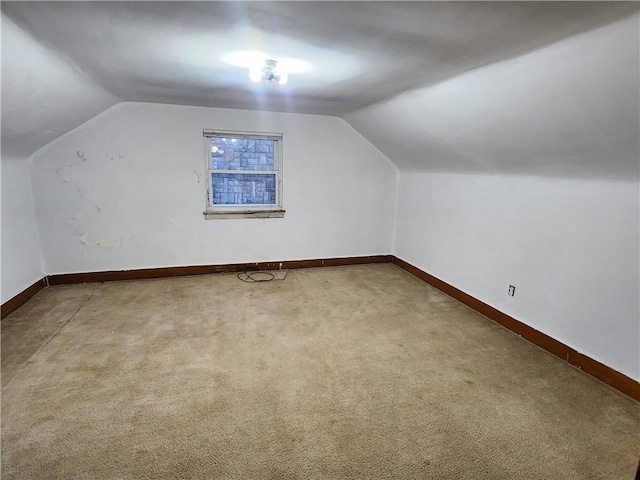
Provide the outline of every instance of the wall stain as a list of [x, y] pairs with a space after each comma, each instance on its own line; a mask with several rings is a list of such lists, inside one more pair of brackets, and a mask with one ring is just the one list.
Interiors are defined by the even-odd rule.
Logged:
[[122, 244], [122, 238], [117, 242], [110, 242], [103, 237], [99, 237], [99, 238], [96, 243], [96, 245], [102, 248], [121, 248]]
[[[70, 180], [64, 176], [62, 172], [65, 170], [80, 166], [86, 162], [87, 158], [83, 152], [79, 150], [76, 153], [77, 157], [81, 159], [82, 163], [72, 163], [66, 166], [60, 167], [55, 170], [56, 175], [66, 184], [71, 184]], [[92, 203], [99, 213], [101, 212], [101, 208], [93, 202], [87, 199], [81, 186], [77, 184], [73, 184], [77, 193], [85, 202]]]
[[170, 223], [178, 227], [180, 226], [180, 224], [176, 218], [172, 216], [156, 214], [156, 219], [159, 220], [165, 220]]
[[75, 230], [75, 235], [79, 240], [81, 244], [88, 244], [87, 233], [85, 232], [86, 224], [88, 219], [88, 215], [86, 211], [82, 210], [78, 210], [67, 220], [68, 224], [72, 226]]

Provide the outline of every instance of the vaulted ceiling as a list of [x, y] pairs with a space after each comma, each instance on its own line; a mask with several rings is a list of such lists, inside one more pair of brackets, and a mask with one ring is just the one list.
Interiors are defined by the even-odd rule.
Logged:
[[[119, 100], [322, 114], [344, 116], [399, 165], [430, 164], [415, 153], [396, 149], [403, 158], [395, 159], [384, 133], [385, 117], [395, 118], [413, 102], [407, 97], [390, 112], [387, 103], [409, 92], [428, 89], [478, 69], [512, 59], [636, 14], [639, 6], [634, 2], [29, 2], [2, 2], [2, 152], [25, 156]], [[232, 55], [256, 50], [276, 59], [296, 59], [308, 63], [308, 72], [292, 74], [286, 89], [250, 83], [246, 69], [234, 64]], [[435, 129], [431, 144], [420, 138], [420, 151], [433, 150], [436, 169], [467, 170], [462, 156], [443, 151], [442, 143], [452, 140]], [[452, 92], [461, 99], [474, 92], [462, 89]], [[509, 77], [486, 77], [484, 82], [509, 81]], [[466, 118], [453, 136], [464, 136]], [[410, 115], [421, 122], [419, 111], [413, 109]], [[409, 128], [405, 135], [421, 134]]]
[[452, 78], [433, 86], [413, 90], [345, 116], [346, 120], [404, 170], [416, 171], [533, 175], [538, 176], [637, 181], [640, 175], [640, 21], [637, 15], [561, 41], [516, 59], [493, 64]]

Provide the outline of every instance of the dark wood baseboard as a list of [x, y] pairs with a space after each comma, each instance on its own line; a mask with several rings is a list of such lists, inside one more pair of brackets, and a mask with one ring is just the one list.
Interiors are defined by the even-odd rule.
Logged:
[[46, 286], [47, 287], [46, 278], [42, 278], [3, 304], [0, 308], [0, 318], [4, 319], [8, 315], [24, 304]]
[[388, 263], [393, 261], [393, 255], [374, 255], [368, 256], [299, 260], [290, 260], [278, 262], [261, 262], [230, 264], [155, 268], [130, 270], [63, 274], [46, 276], [3, 304], [1, 308], [1, 318], [4, 318], [25, 303], [39, 291], [47, 285], [56, 285], [127, 280], [147, 279], [180, 276], [265, 270], [293, 269], [329, 266], [340, 266], [377, 263]]
[[394, 256], [393, 263], [481, 314], [505, 327], [523, 338], [582, 370], [636, 400], [640, 401], [640, 383], [613, 369], [579, 352], [557, 340], [525, 324], [431, 275], [421, 270], [405, 261]]
[[130, 270], [64, 274], [48, 276], [49, 285], [129, 280], [206, 274], [267, 270], [292, 269], [328, 266], [336, 266], [392, 262], [394, 256], [388, 255], [369, 256], [304, 260], [291, 260], [279, 262], [264, 262], [212, 265], [173, 267], [157, 268]]
[[52, 275], [38, 281], [2, 305], [0, 317], [4, 318], [25, 303], [46, 285], [55, 285], [157, 278], [180, 276], [262, 270], [292, 269], [329, 266], [338, 266], [392, 262], [417, 277], [492, 320], [493, 320], [529, 341], [640, 402], [640, 383], [609, 367], [578, 352], [572, 348], [494, 308], [443, 281], [392, 255], [375, 255], [369, 256], [286, 261], [174, 267]]

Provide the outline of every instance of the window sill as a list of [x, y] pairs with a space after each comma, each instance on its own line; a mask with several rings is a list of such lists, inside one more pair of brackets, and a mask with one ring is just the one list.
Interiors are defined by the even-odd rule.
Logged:
[[203, 212], [204, 216], [206, 220], [217, 219], [229, 219], [252, 218], [283, 218], [286, 210], [248, 210], [246, 211], [207, 211]]

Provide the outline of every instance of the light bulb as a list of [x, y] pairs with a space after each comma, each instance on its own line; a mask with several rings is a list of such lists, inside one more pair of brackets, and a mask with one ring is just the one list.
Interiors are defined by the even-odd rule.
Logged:
[[285, 85], [288, 81], [288, 77], [287, 73], [282, 72], [281, 74], [280, 72], [280, 78], [278, 83], [281, 85]]
[[259, 82], [262, 78], [262, 73], [261, 69], [253, 67], [249, 71], [249, 78], [254, 82]]

